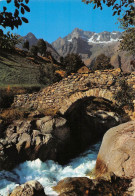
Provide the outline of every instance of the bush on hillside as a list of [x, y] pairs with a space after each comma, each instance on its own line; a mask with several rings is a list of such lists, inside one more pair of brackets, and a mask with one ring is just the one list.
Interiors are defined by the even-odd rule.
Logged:
[[64, 57], [61, 56], [60, 59], [60, 63], [63, 64]]
[[65, 69], [67, 73], [68, 74], [72, 73], [76, 73], [81, 67], [85, 65], [82, 60], [80, 55], [72, 53], [73, 54], [68, 54], [67, 56], [63, 58], [63, 64]]
[[29, 41], [27, 39], [23, 44], [23, 48], [27, 49], [28, 51], [29, 49]]
[[35, 56], [37, 56], [38, 51], [38, 47], [34, 45], [30, 48], [30, 55]]
[[114, 99], [118, 102], [119, 106], [123, 108], [124, 106], [128, 106], [129, 109], [134, 109], [133, 101], [135, 98], [135, 92], [133, 88], [129, 85], [128, 84], [124, 77], [123, 77], [119, 79], [119, 88], [115, 94]]
[[114, 68], [110, 63], [110, 58], [108, 57], [104, 54], [99, 54], [101, 55], [98, 55], [96, 59], [92, 62], [93, 70], [100, 70], [113, 69]]
[[49, 63], [51, 64], [46, 64], [41, 66], [40, 69], [40, 83], [46, 85], [51, 84], [55, 82], [57, 82], [61, 80], [61, 77], [57, 74], [55, 72], [56, 70], [53, 64]]
[[120, 51], [127, 51], [129, 55], [133, 55], [135, 59], [135, 27], [133, 28], [128, 28], [123, 34], [120, 42], [120, 46], [119, 47]]
[[17, 44], [21, 42], [21, 41], [18, 35], [14, 35], [13, 33], [7, 32], [7, 34], [3, 34], [2, 30], [1, 32], [0, 30], [0, 49], [7, 50], [14, 50], [16, 45]]
[[39, 39], [37, 43], [38, 51], [41, 55], [42, 56], [46, 54], [46, 50], [47, 48], [46, 43], [43, 39]]
[[13, 91], [9, 91], [4, 89], [1, 89], [0, 92], [0, 108], [6, 108], [10, 107], [13, 102], [14, 98], [14, 94]]

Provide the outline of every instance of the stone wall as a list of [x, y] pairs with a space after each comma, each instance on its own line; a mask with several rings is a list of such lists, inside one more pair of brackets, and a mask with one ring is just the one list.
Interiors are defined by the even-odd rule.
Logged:
[[[13, 106], [18, 107], [30, 108], [36, 110], [52, 110], [61, 112], [61, 114], [65, 114], [65, 113], [72, 104], [78, 100], [86, 97], [90, 97], [92, 96], [97, 97], [101, 97], [111, 101], [114, 102], [114, 101], [113, 97], [116, 92], [118, 88], [118, 81], [120, 77], [122, 77], [119, 69], [115, 69], [113, 70], [97, 71], [88, 73], [76, 74], [71, 75], [64, 79], [58, 83], [54, 83], [54, 84], [43, 89], [39, 92], [37, 93], [20, 95], [16, 96], [14, 102]], [[128, 83], [130, 85], [135, 89], [135, 72], [131, 72], [133, 73], [125, 73], [125, 79]]]

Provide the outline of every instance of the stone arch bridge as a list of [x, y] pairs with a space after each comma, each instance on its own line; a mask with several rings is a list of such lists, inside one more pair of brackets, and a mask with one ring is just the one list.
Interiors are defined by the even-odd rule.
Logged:
[[[56, 112], [60, 112], [63, 116], [71, 106], [77, 101], [84, 98], [89, 97], [98, 97], [106, 99], [110, 101], [114, 102], [113, 98], [116, 92], [119, 87], [119, 85], [118, 81], [120, 77], [122, 77], [119, 69], [116, 69], [112, 70], [98, 71], [86, 73], [76, 74], [71, 75], [61, 81], [57, 83], [55, 83], [43, 89], [39, 92], [37, 93], [20, 95], [16, 96], [14, 102], [13, 106], [18, 107], [30, 108], [36, 110], [43, 111], [48, 114], [50, 114], [53, 110], [54, 114]], [[135, 72], [131, 72], [133, 73], [125, 73], [125, 79], [133, 88], [135, 91]]]

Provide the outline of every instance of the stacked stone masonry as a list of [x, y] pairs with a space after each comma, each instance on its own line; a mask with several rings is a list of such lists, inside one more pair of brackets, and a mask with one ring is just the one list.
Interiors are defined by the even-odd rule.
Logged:
[[[61, 114], [65, 114], [65, 113], [72, 104], [78, 100], [83, 98], [86, 97], [90, 97], [92, 96], [97, 97], [101, 97], [111, 101], [114, 102], [114, 101], [113, 97], [119, 87], [119, 83], [118, 82], [119, 80], [122, 76], [119, 69], [115, 69], [113, 70], [108, 70], [91, 72], [86, 74], [87, 73], [77, 74], [73, 74], [64, 79], [58, 83], [55, 83], [43, 89], [39, 92], [37, 93], [20, 95], [16, 96], [14, 102], [13, 106], [18, 107], [30, 108], [36, 110], [56, 110], [61, 112]], [[125, 73], [125, 79], [128, 83], [130, 85], [135, 89], [135, 72], [131, 72], [133, 73]]]

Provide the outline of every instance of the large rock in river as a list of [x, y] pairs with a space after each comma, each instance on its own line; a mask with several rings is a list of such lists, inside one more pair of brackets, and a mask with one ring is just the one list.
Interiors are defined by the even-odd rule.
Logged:
[[133, 185], [131, 189], [134, 191], [135, 189], [135, 121], [132, 121], [125, 123], [115, 127], [108, 130], [104, 136], [100, 150], [97, 158], [96, 165], [96, 172], [97, 176], [102, 176], [114, 174], [117, 176], [122, 177], [129, 179], [132, 179], [132, 183]]
[[104, 136], [100, 150], [97, 158], [96, 167], [96, 172], [100, 175], [101, 175], [107, 172], [111, 172], [115, 174], [116, 176], [130, 178], [135, 178], [135, 121], [132, 121], [125, 123], [115, 127], [108, 130]]
[[16, 187], [8, 196], [46, 196], [46, 194], [45, 194], [43, 186], [37, 181], [33, 181], [35, 180], [27, 182], [26, 183]]

